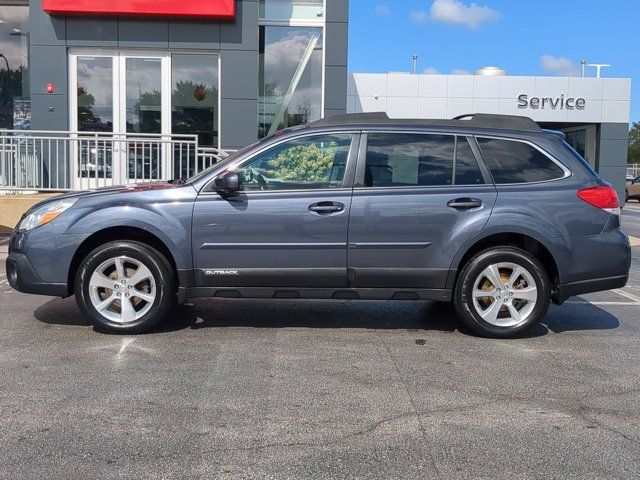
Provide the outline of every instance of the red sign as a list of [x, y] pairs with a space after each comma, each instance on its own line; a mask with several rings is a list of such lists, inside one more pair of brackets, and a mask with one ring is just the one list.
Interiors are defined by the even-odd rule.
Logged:
[[230, 19], [235, 17], [235, 0], [116, 0], [42, 0], [43, 10], [48, 13], [55, 15], [115, 15], [148, 16], [195, 17], [224, 18]]
[[47, 83], [46, 86], [46, 91], [48, 94], [52, 94], [55, 93], [55, 84], [53, 83]]

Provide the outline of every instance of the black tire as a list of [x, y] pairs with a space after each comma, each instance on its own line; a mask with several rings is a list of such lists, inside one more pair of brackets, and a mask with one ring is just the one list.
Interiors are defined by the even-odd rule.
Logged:
[[628, 202], [630, 198], [627, 190], [625, 190], [625, 203], [627, 203]]
[[[454, 291], [454, 307], [463, 324], [478, 335], [493, 338], [512, 338], [520, 336], [531, 330], [543, 320], [548, 310], [550, 304], [551, 286], [546, 270], [538, 260], [526, 251], [512, 247], [494, 247], [477, 254], [466, 263], [460, 272]], [[525, 268], [532, 278], [537, 289], [537, 299], [530, 314], [520, 323], [510, 326], [498, 326], [484, 320], [474, 305], [473, 291], [475, 282], [488, 267], [500, 263], [510, 263]], [[504, 298], [499, 301], [504, 302]]]
[[[145, 244], [131, 241], [113, 241], [97, 248], [87, 255], [80, 265], [75, 278], [75, 293], [77, 304], [82, 312], [98, 330], [114, 333], [133, 334], [145, 332], [157, 325], [164, 320], [175, 303], [175, 290], [176, 286], [172, 269], [168, 261], [161, 253]], [[92, 276], [99, 267], [109, 260], [124, 256], [139, 262], [149, 270], [153, 278], [155, 297], [152, 302], [137, 301], [149, 310], [140, 317], [126, 323], [121, 323], [105, 317], [98, 311], [92, 302], [89, 283]], [[100, 290], [106, 297], [109, 290]], [[115, 307], [109, 307], [118, 309], [117, 302]]]

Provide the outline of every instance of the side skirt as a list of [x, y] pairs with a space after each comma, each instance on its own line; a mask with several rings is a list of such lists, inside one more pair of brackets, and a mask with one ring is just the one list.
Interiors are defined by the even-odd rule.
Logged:
[[426, 300], [451, 302], [452, 292], [448, 289], [397, 289], [375, 288], [344, 288], [340, 289], [330, 288], [286, 288], [280, 287], [276, 288], [256, 287], [191, 287], [186, 289], [186, 298], [195, 298], [216, 297], [220, 298], [295, 299], [377, 300]]

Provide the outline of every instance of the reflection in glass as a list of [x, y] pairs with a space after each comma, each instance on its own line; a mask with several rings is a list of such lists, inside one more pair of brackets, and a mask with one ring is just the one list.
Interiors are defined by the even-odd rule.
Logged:
[[218, 58], [213, 55], [175, 54], [172, 57], [172, 134], [197, 134], [200, 145], [218, 147]]
[[581, 130], [572, 131], [566, 133], [566, 141], [584, 158], [586, 158], [586, 128]]
[[31, 125], [30, 90], [29, 83], [29, 59], [28, 6], [17, 6], [1, 5], [0, 10], [0, 128], [21, 130], [30, 129]]
[[444, 135], [375, 133], [368, 136], [365, 175], [365, 186], [370, 187], [427, 186], [452, 185], [455, 137]]
[[260, 26], [259, 131], [259, 137], [270, 135], [283, 128], [307, 123], [321, 118], [322, 110], [322, 66], [323, 58], [322, 47], [323, 43], [322, 28], [278, 26]]
[[291, 190], [341, 188], [344, 177], [347, 159], [352, 138], [350, 134], [328, 134], [296, 139], [277, 145], [245, 162], [237, 171], [240, 181], [240, 189], [245, 191], [260, 190]]
[[111, 57], [77, 57], [77, 104], [78, 130], [89, 132], [113, 132], [113, 61]]
[[488, 138], [477, 138], [485, 161], [491, 172], [496, 184], [524, 183], [545, 181], [562, 178], [564, 174], [563, 169], [543, 153], [532, 146], [522, 142]]
[[126, 58], [126, 121], [128, 133], [161, 133], [161, 60], [152, 58]]
[[[113, 132], [113, 59], [109, 57], [77, 57], [77, 110], [78, 132]], [[78, 168], [78, 177], [83, 178], [111, 178], [113, 161], [113, 141], [105, 139], [99, 140], [86, 140], [82, 139], [77, 142]]]
[[301, 20], [315, 20], [322, 19], [324, 15], [324, 0], [260, 0], [260, 18], [270, 20], [288, 20], [292, 19]]

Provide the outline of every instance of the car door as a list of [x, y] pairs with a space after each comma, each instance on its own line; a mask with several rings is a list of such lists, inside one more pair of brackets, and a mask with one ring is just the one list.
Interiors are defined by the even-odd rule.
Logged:
[[195, 202], [193, 217], [193, 250], [196, 286], [212, 287], [343, 287], [347, 286], [346, 257], [348, 222], [359, 135], [352, 133], [324, 133], [289, 137], [228, 168], [237, 172], [240, 180], [240, 190], [236, 195], [223, 196], [205, 187]]
[[438, 133], [372, 131], [362, 135], [350, 218], [348, 259], [350, 287], [373, 288], [444, 289], [452, 258], [466, 240], [483, 229], [489, 217], [497, 196], [496, 190], [484, 165], [477, 160], [478, 153], [474, 138]]

